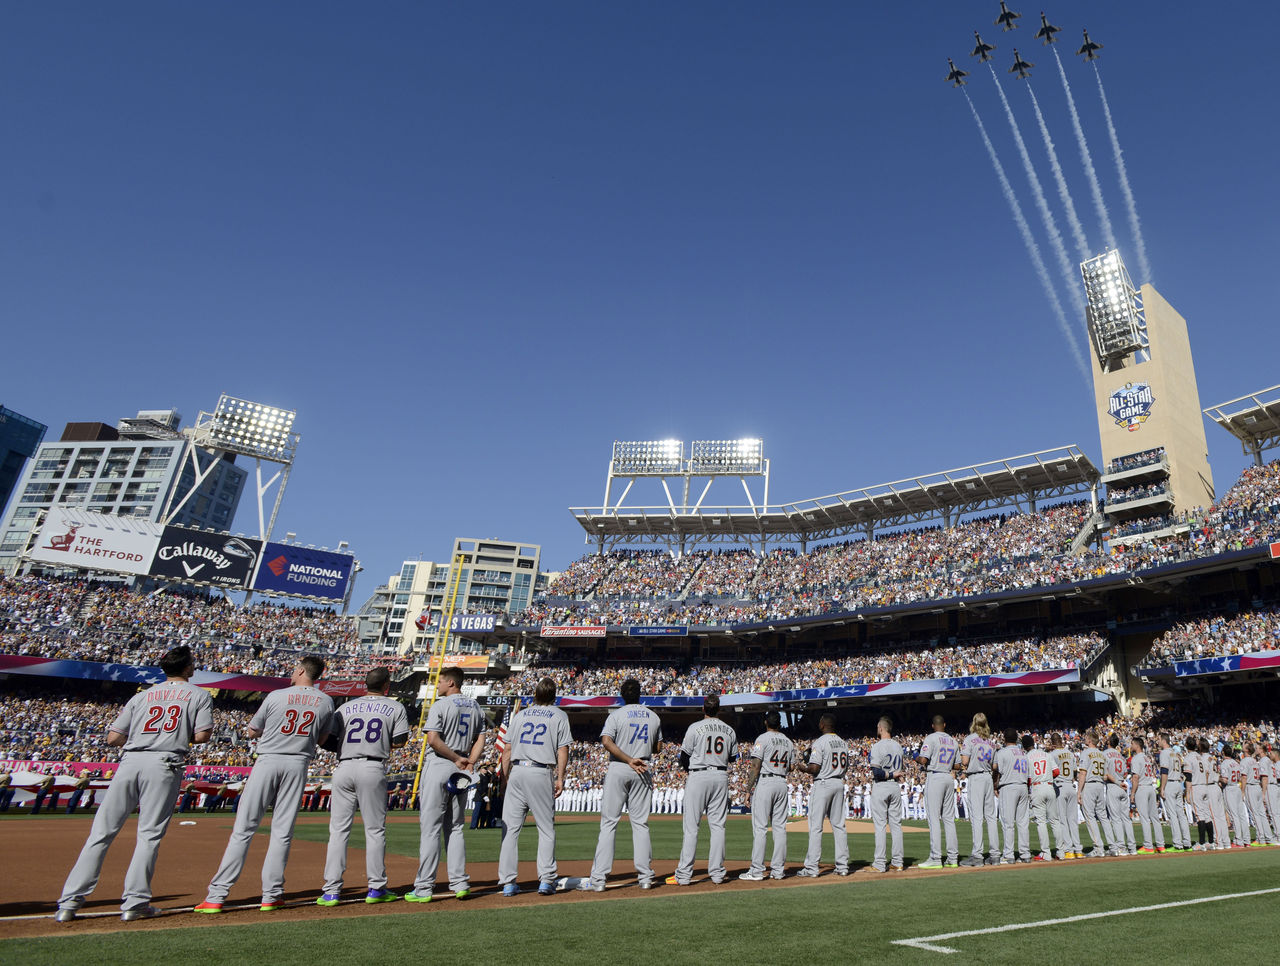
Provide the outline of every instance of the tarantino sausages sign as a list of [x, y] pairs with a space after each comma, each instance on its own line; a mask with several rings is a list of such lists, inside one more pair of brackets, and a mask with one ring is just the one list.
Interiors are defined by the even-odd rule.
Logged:
[[257, 541], [221, 533], [166, 525], [150, 570], [150, 576], [188, 583], [212, 584], [217, 586], [243, 588], [247, 586], [256, 564], [261, 544]]

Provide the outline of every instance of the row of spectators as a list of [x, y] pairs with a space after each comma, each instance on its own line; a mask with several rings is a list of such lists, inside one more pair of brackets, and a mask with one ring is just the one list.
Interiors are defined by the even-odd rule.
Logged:
[[547, 675], [556, 680], [559, 693], [583, 696], [616, 694], [623, 679], [636, 677], [645, 693], [668, 695], [700, 695], [819, 688], [883, 682], [925, 680], [1062, 668], [1069, 669], [1084, 666], [1107, 645], [1105, 638], [1093, 632], [1045, 639], [1034, 638], [973, 644], [883, 649], [855, 653], [835, 658], [735, 666], [696, 666], [681, 670], [670, 667], [537, 665], [492, 686], [490, 694], [532, 694], [536, 681]]
[[1112, 506], [1156, 496], [1168, 493], [1168, 485], [1166, 481], [1160, 481], [1146, 484], [1137, 484], [1126, 487], [1108, 487], [1107, 502]]
[[1176, 625], [1157, 639], [1145, 663], [1148, 666], [1160, 666], [1176, 661], [1189, 661], [1208, 657], [1245, 654], [1280, 650], [1280, 608], [1272, 607], [1233, 616], [1217, 615]]
[[1160, 462], [1165, 457], [1165, 451], [1163, 447], [1156, 448], [1116, 458], [1109, 462], [1107, 472], [1113, 474]]
[[[1132, 573], [1185, 560], [1261, 545], [1280, 538], [1280, 461], [1247, 469], [1233, 487], [1211, 507], [1172, 517], [1143, 518], [1117, 527], [1109, 551], [1068, 552], [1090, 509], [1083, 503], [1057, 505], [1041, 513], [983, 518], [949, 528], [902, 531], [871, 539], [831, 544], [803, 554], [780, 548], [760, 558], [746, 551], [711, 555], [689, 555], [698, 565], [678, 596], [668, 590], [643, 599], [619, 599], [591, 589], [609, 585], [611, 569], [622, 566], [635, 587], [638, 573], [653, 586], [672, 587], [661, 579], [673, 562], [659, 554], [620, 552], [586, 558], [568, 569], [572, 579], [552, 588], [552, 598], [536, 602], [516, 620], [523, 624], [648, 624], [681, 623], [704, 625], [758, 623], [838, 612], [1074, 583], [1109, 575]], [[1178, 533], [1158, 540], [1123, 542], [1123, 538], [1177, 523], [1187, 524]]]

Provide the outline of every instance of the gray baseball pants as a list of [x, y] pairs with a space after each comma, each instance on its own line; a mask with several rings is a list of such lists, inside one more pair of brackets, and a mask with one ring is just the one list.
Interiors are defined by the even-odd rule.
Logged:
[[1053, 858], [1053, 846], [1048, 834], [1051, 825], [1054, 839], [1057, 843], [1059, 851], [1064, 851], [1064, 837], [1058, 811], [1056, 792], [1051, 782], [1042, 782], [1031, 787], [1030, 810], [1036, 826], [1041, 855], [1046, 858]]
[[886, 836], [885, 827], [887, 822], [892, 842], [892, 864], [900, 869], [903, 865], [903, 843], [901, 817], [902, 813], [901, 788], [896, 781], [875, 782], [870, 797], [870, 809], [871, 819], [874, 825], [875, 847], [873, 867], [880, 871], [886, 870]]
[[266, 755], [258, 757], [241, 794], [232, 833], [218, 870], [209, 886], [207, 902], [222, 903], [241, 873], [250, 844], [269, 807], [273, 809], [269, 843], [262, 871], [262, 903], [277, 901], [283, 893], [286, 866], [295, 822], [306, 780], [309, 758], [298, 755]]
[[832, 777], [813, 781], [809, 805], [809, 841], [804, 868], [806, 872], [817, 874], [821, 855], [824, 819], [829, 820], [833, 830], [835, 866], [837, 872], [843, 873], [849, 871], [849, 851], [846, 827], [846, 798], [843, 778]]
[[1057, 807], [1063, 839], [1060, 843], [1060, 850], [1078, 853], [1084, 853], [1080, 838], [1080, 822], [1077, 789], [1075, 783], [1056, 784], [1057, 800]]
[[1222, 787], [1215, 783], [1207, 786], [1207, 797], [1210, 815], [1214, 828], [1214, 839], [1216, 844], [1223, 848], [1229, 847], [1231, 841], [1228, 827], [1225, 800]]
[[1016, 846], [1021, 845], [1020, 858], [1030, 860], [1030, 833], [1029, 792], [1026, 783], [1006, 784], [999, 789], [1000, 816], [1003, 829], [1003, 847], [1002, 860], [1006, 863], [1013, 863]]
[[1163, 827], [1158, 817], [1156, 789], [1151, 785], [1140, 785], [1135, 792], [1135, 802], [1142, 831], [1144, 848], [1156, 848], [1163, 850], [1165, 846]]
[[708, 872], [713, 881], [722, 882], [725, 876], [725, 825], [729, 808], [727, 772], [712, 769], [689, 772], [683, 802], [683, 837], [680, 858], [675, 874], [679, 882], [688, 882], [692, 878], [699, 826], [702, 814], [706, 812], [710, 833]]
[[[1105, 786], [1100, 782], [1086, 782], [1083, 789], [1080, 805], [1092, 843], [1092, 849], [1100, 852], [1108, 849], [1114, 840], [1113, 830], [1107, 808], [1107, 796]], [[1105, 837], [1111, 837], [1111, 842], [1104, 841]]]
[[1247, 804], [1257, 835], [1257, 841], [1265, 844], [1276, 841], [1274, 831], [1267, 817], [1263, 793], [1260, 784], [1247, 784], [1246, 788]]
[[[537, 827], [538, 837], [537, 870], [540, 884], [554, 883], [557, 872], [555, 853], [556, 830], [554, 821], [555, 815], [554, 774], [552, 769], [526, 766], [513, 762], [505, 796], [502, 815], [504, 830], [500, 851], [498, 885], [504, 885], [515, 882], [518, 874], [519, 852], [518, 845], [519, 837], [527, 815], [532, 814]], [[454, 851], [451, 846], [449, 855], [452, 859]]]
[[1189, 824], [1184, 806], [1185, 784], [1180, 781], [1171, 781], [1166, 779], [1163, 794], [1165, 813], [1170, 825], [1170, 831], [1173, 848], [1190, 848], [1191, 842]]
[[[969, 809], [969, 817], [972, 833], [972, 858], [982, 858], [984, 853], [984, 844], [993, 856], [1000, 851], [999, 827], [997, 806], [990, 772], [974, 772], [967, 775], [967, 790]], [[984, 823], [986, 834], [986, 842], [984, 843]]]
[[124, 879], [121, 909], [125, 911], [148, 906], [152, 897], [151, 884], [159, 846], [172, 816], [184, 771], [184, 762], [180, 757], [167, 753], [131, 752], [125, 754], [93, 821], [89, 835], [66, 881], [58, 904], [60, 909], [77, 910], [96, 888], [107, 851], [135, 807], [139, 812], [134, 853]]
[[332, 778], [331, 786], [329, 836], [324, 873], [324, 894], [337, 894], [341, 892], [347, 861], [347, 845], [357, 806], [362, 819], [364, 829], [368, 890], [384, 890], [387, 883], [385, 867], [385, 845], [387, 798], [385, 763], [369, 759], [348, 759], [339, 763]]
[[[432, 894], [438, 868], [442, 834], [446, 837], [447, 870], [451, 890], [455, 893], [469, 888], [469, 877], [466, 870], [464, 829], [465, 821], [465, 796], [448, 792], [444, 785], [458, 769], [454, 763], [444, 758], [432, 757], [424, 770], [419, 788], [420, 806], [420, 837], [419, 862], [414, 884], [414, 893], [425, 898]], [[540, 846], [542, 841], [542, 817], [535, 811], [535, 819], [539, 828]], [[541, 771], [519, 765], [518, 772]]]
[[599, 836], [590, 878], [593, 885], [604, 885], [614, 861], [616, 832], [624, 805], [627, 810], [632, 833], [634, 862], [639, 883], [652, 882], [651, 846], [648, 822], [652, 805], [653, 787], [651, 774], [639, 775], [629, 765], [615, 761], [608, 766], [604, 785]]
[[760, 777], [752, 796], [751, 811], [753, 838], [750, 872], [763, 873], [765, 869], [766, 836], [772, 826], [773, 846], [771, 861], [773, 878], [781, 878], [785, 875], [786, 852], [786, 824], [789, 813], [789, 793], [785, 779], [780, 776], [768, 775]]
[[1280, 784], [1269, 782], [1265, 794], [1270, 823], [1273, 833], [1272, 841], [1280, 844]]
[[928, 772], [925, 787], [927, 817], [930, 842], [930, 862], [942, 862], [943, 835], [945, 831], [946, 854], [947, 861], [954, 863], [958, 861], [958, 848], [955, 812], [955, 782], [949, 773]]
[[1234, 834], [1234, 839], [1237, 844], [1249, 845], [1249, 820], [1245, 812], [1243, 795], [1239, 786], [1235, 784], [1229, 784], [1223, 790], [1224, 802]]
[[1107, 783], [1106, 788], [1107, 808], [1114, 840], [1114, 847], [1118, 850], [1133, 850], [1136, 846], [1132, 823], [1129, 816], [1129, 798], [1124, 786], [1114, 783]]

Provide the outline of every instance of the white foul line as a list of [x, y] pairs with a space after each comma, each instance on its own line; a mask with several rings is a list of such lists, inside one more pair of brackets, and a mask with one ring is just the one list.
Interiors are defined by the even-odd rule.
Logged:
[[909, 946], [925, 950], [948, 954], [958, 952], [955, 948], [932, 944], [936, 941], [979, 935], [993, 934], [1137, 913], [1147, 912], [1219, 901], [1264, 895], [1280, 892], [1280, 887], [1232, 894], [1226, 894], [1173, 902], [1072, 916], [1026, 923], [1020, 923], [892, 941], [894, 945]]

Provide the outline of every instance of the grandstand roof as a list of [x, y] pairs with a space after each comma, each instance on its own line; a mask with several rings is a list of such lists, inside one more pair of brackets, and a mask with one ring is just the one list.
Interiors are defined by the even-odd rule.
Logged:
[[609, 545], [652, 542], [741, 543], [755, 539], [806, 542], [848, 534], [909, 525], [950, 524], [965, 515], [1007, 508], [1029, 509], [1044, 501], [1090, 492], [1100, 477], [1099, 471], [1077, 446], [1070, 445], [800, 501], [762, 506], [681, 507], [677, 505], [570, 509], [590, 539]]
[[1264, 450], [1280, 445], [1280, 384], [1204, 409], [1204, 413], [1241, 441], [1244, 452], [1259, 458]]

